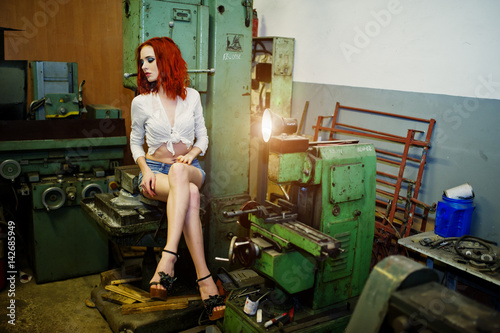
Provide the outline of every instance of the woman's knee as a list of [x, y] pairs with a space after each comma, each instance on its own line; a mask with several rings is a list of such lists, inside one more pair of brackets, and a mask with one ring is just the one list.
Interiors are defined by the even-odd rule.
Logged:
[[192, 206], [195, 205], [198, 207], [199, 207], [200, 201], [200, 193], [198, 188], [195, 184], [191, 183], [189, 183], [190, 202], [191, 207]]
[[186, 164], [180, 163], [174, 163], [170, 168], [168, 175], [169, 177], [169, 181], [170, 183], [175, 182], [187, 182], [189, 179], [189, 171], [188, 167], [190, 167]]

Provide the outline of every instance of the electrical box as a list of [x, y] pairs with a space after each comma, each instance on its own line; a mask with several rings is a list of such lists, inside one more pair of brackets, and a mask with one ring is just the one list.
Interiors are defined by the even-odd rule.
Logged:
[[86, 106], [87, 112], [87, 119], [120, 119], [121, 117], [121, 109], [114, 107], [114, 106], [98, 104], [89, 104]]
[[253, 57], [254, 61], [252, 65], [252, 112], [256, 114], [261, 113], [268, 107], [275, 113], [284, 117], [290, 117], [291, 113], [291, 107], [294, 52], [294, 39], [282, 37], [258, 37], [253, 39]]

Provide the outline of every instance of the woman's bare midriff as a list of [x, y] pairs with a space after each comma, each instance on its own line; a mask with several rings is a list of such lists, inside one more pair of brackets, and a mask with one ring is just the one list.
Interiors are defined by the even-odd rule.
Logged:
[[170, 164], [175, 163], [178, 156], [187, 154], [190, 151], [191, 147], [187, 147], [184, 143], [181, 142], [173, 144], [175, 155], [174, 155], [167, 149], [166, 144], [161, 145], [155, 152], [154, 155], [146, 154], [146, 158], [152, 160], [163, 163]]

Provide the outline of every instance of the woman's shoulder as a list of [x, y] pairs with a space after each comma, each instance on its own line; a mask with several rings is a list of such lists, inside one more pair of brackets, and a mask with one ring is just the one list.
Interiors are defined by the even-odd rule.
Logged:
[[153, 96], [153, 94], [141, 94], [136, 96], [135, 96], [132, 101], [132, 105], [143, 105], [149, 103], [151, 103]]
[[189, 98], [196, 98], [200, 96], [199, 92], [195, 89], [194, 88], [186, 87], [186, 91], [188, 99]]
[[142, 101], [146, 101], [151, 99], [153, 94], [151, 93], [147, 94], [140, 94], [134, 97], [133, 100], [134, 101], [140, 102]]

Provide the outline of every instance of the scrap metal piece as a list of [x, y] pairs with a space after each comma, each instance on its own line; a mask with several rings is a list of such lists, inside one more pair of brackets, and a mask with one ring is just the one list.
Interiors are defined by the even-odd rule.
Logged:
[[375, 266], [365, 286], [349, 323], [346, 329], [346, 333], [362, 332], [369, 333], [374, 333], [379, 332], [389, 306], [389, 299], [394, 291], [404, 289], [428, 282], [439, 282], [437, 274], [432, 270], [408, 258], [398, 255], [387, 257]]

